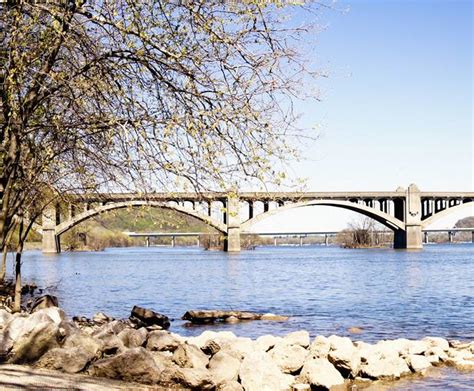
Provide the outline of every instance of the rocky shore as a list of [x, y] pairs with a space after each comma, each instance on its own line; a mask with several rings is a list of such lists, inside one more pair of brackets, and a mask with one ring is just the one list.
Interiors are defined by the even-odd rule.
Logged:
[[447, 365], [454, 366], [460, 370], [474, 371], [474, 342], [449, 341], [436, 337], [427, 337], [420, 340], [395, 339], [371, 344], [338, 336], [318, 336], [312, 340], [307, 331], [299, 331], [283, 336], [264, 335], [254, 340], [237, 336], [231, 332], [206, 331], [195, 337], [184, 337], [166, 330], [169, 324], [166, 317], [136, 306], [128, 320], [114, 320], [104, 314], [98, 314], [91, 320], [84, 318], [69, 319], [59, 307], [37, 308], [30, 314], [12, 314], [0, 309], [0, 358], [3, 363], [29, 365], [36, 369], [51, 369], [70, 374], [78, 373], [98, 377], [170, 388], [229, 391], [240, 390], [257, 391], [331, 389], [346, 390], [356, 385], [358, 390], [381, 380], [396, 380], [406, 376], [425, 375], [434, 366]]

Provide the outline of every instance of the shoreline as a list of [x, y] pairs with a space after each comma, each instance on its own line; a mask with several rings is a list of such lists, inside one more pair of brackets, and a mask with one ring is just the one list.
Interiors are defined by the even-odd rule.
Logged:
[[[63, 381], [78, 374], [150, 385], [166, 388], [239, 391], [282, 390], [308, 390], [312, 388], [345, 390], [355, 386], [360, 389], [379, 384], [391, 384], [399, 379], [416, 379], [429, 375], [436, 368], [450, 366], [470, 373], [474, 371], [474, 342], [449, 341], [439, 337], [426, 337], [420, 340], [397, 339], [379, 341], [373, 344], [334, 335], [311, 338], [308, 332], [303, 330], [290, 333], [283, 337], [266, 335], [253, 339], [236, 336], [233, 332], [206, 330], [198, 336], [184, 337], [166, 330], [170, 323], [166, 317], [146, 309], [134, 308], [131, 318], [126, 320], [114, 320], [99, 312], [93, 320], [69, 319], [62, 310], [56, 307], [48, 307], [29, 314], [12, 314], [0, 309], [0, 330], [2, 362], [6, 364], [27, 364], [33, 368], [55, 370], [65, 374]], [[0, 374], [8, 370], [8, 366], [0, 365]]]

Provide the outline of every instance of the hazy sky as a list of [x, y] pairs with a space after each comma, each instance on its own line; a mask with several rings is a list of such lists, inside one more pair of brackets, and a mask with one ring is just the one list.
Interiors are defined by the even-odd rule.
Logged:
[[[319, 22], [328, 26], [319, 35], [315, 60], [320, 67], [329, 71], [329, 78], [320, 80], [318, 85], [323, 99], [322, 103], [300, 104], [304, 126], [319, 126], [320, 138], [306, 153], [311, 159], [294, 165], [293, 175], [309, 177], [309, 189], [317, 191], [342, 190], [392, 190], [415, 182], [422, 191], [474, 191], [473, 169], [474, 165], [473, 115], [472, 34], [473, 8], [472, 1], [380, 1], [340, 1], [337, 6], [342, 9], [349, 7], [348, 12], [327, 11]], [[267, 221], [261, 228], [286, 224], [312, 229], [334, 229], [352, 217], [345, 212], [318, 207]], [[453, 216], [443, 223], [449, 227], [458, 216]], [[474, 214], [473, 208], [461, 215]]]

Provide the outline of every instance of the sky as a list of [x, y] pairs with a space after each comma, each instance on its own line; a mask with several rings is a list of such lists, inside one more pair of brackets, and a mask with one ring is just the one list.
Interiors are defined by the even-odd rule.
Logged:
[[[319, 33], [312, 60], [319, 68], [327, 71], [329, 76], [316, 81], [322, 102], [299, 102], [298, 108], [302, 115], [302, 126], [317, 129], [318, 140], [305, 150], [306, 160], [291, 165], [290, 176], [307, 177], [309, 191], [366, 191], [371, 190], [390, 191], [415, 182], [422, 191], [474, 191], [473, 84], [472, 66], [473, 60], [472, 36], [473, 1], [426, 0], [412, 1], [381, 0], [361, 1], [354, 0], [335, 3], [338, 10], [326, 10], [318, 21], [325, 29]], [[289, 230], [330, 230], [342, 228], [358, 216], [352, 213], [324, 207], [314, 207], [280, 215], [263, 221], [257, 228], [262, 231], [285, 227]], [[468, 208], [439, 222], [431, 228], [451, 227], [458, 218], [474, 214], [474, 208]], [[297, 21], [304, 21], [304, 16], [297, 14]]]

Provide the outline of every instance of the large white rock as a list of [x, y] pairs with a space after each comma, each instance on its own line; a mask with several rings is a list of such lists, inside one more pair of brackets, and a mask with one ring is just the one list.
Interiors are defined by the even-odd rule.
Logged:
[[217, 386], [217, 391], [244, 391], [244, 389], [240, 383], [236, 381], [227, 381], [222, 383]]
[[432, 346], [430, 342], [424, 340], [420, 341], [416, 340], [409, 340], [406, 351], [401, 353], [408, 355], [422, 355], [426, 351]]
[[128, 328], [121, 331], [117, 336], [127, 348], [133, 348], [140, 347], [144, 345], [147, 338], [148, 333], [146, 328], [143, 327], [139, 329], [134, 329]]
[[299, 345], [305, 348], [309, 346], [310, 342], [310, 337], [308, 332], [304, 330], [300, 330], [302, 331], [298, 331], [287, 334], [284, 338], [284, 342], [290, 345]]
[[301, 382], [308, 383], [313, 387], [319, 389], [324, 389], [329, 390], [330, 388], [344, 383], [344, 379], [340, 373], [327, 359], [321, 358], [317, 358], [306, 361], [301, 371], [299, 379]]
[[321, 336], [317, 336], [310, 345], [309, 350], [310, 353], [313, 358], [327, 358], [329, 352], [331, 347], [331, 343], [329, 339], [327, 337]]
[[241, 363], [238, 359], [224, 351], [218, 351], [210, 360], [208, 366], [212, 378], [215, 384], [219, 385], [220, 384], [229, 381], [236, 381], [238, 378], [239, 371]]
[[275, 363], [271, 359], [268, 353], [258, 351], [253, 354], [246, 356], [243, 360], [239, 372], [240, 382], [246, 391], [271, 391], [288, 390], [294, 381], [294, 377], [287, 374], [283, 374]]
[[273, 348], [276, 344], [282, 342], [283, 338], [271, 335], [264, 335], [259, 337], [258, 337], [255, 342], [255, 349], [260, 350], [266, 352]]
[[301, 369], [307, 356], [308, 356], [308, 351], [300, 345], [289, 345], [282, 343], [275, 346], [269, 353], [272, 359], [277, 365], [283, 373], [293, 373]]
[[381, 358], [376, 356], [371, 358], [370, 358], [368, 362], [363, 365], [361, 365], [359, 373], [362, 377], [366, 377], [374, 380], [381, 379], [387, 379], [389, 380], [398, 379], [402, 376], [411, 373], [411, 371], [407, 364], [405, 360], [400, 357], [392, 358]]
[[408, 355], [405, 359], [407, 363], [413, 372], [420, 373], [425, 373], [427, 369], [431, 367], [431, 363], [429, 359], [427, 357], [419, 355]]
[[327, 357], [330, 362], [345, 376], [352, 375], [353, 377], [357, 376], [361, 360], [358, 349], [356, 347], [349, 338], [343, 337], [332, 336], [328, 338], [331, 347]]
[[255, 341], [254, 341], [249, 338], [241, 337], [237, 337], [237, 338], [219, 341], [218, 343], [221, 347], [222, 350], [227, 352], [232, 355], [233, 355], [237, 358], [242, 359], [247, 356], [253, 354], [256, 350], [256, 345]]
[[172, 351], [176, 350], [181, 343], [174, 335], [167, 331], [163, 330], [157, 330], [149, 333], [148, 338], [146, 344], [146, 349], [153, 351]]
[[437, 348], [441, 349], [446, 352], [449, 350], [449, 343], [446, 339], [438, 337], [426, 337], [421, 340], [427, 343], [428, 343], [429, 348]]
[[183, 368], [206, 368], [209, 362], [209, 358], [196, 346], [185, 343], [181, 345], [174, 351], [172, 360], [180, 367]]
[[96, 339], [85, 333], [77, 332], [67, 337], [63, 345], [64, 348], [80, 348], [84, 350], [94, 357], [98, 358], [101, 354], [103, 348], [104, 342], [99, 339]]
[[75, 348], [55, 348], [50, 350], [43, 355], [35, 365], [36, 367], [63, 371], [67, 373], [77, 373], [83, 370], [86, 366], [94, 357], [82, 348], [73, 347]]
[[237, 338], [235, 334], [229, 331], [216, 332], [209, 330], [205, 330], [201, 335], [194, 337], [190, 337], [186, 339], [186, 343], [197, 346], [200, 348], [204, 347], [209, 341], [213, 341], [219, 344], [219, 345], [223, 342]]
[[0, 329], [3, 329], [6, 324], [11, 320], [12, 316], [13, 315], [4, 309], [0, 309]]

